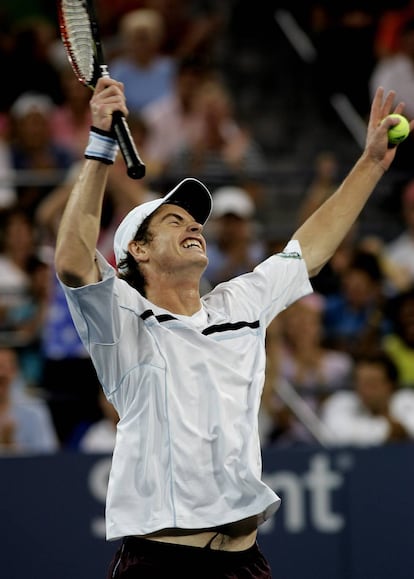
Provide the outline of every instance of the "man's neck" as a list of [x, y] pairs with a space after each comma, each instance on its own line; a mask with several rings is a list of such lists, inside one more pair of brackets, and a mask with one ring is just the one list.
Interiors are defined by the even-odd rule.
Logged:
[[199, 284], [184, 283], [177, 286], [159, 284], [151, 287], [147, 287], [146, 296], [149, 301], [158, 306], [169, 311], [174, 314], [185, 315], [190, 316], [200, 310], [201, 306]]

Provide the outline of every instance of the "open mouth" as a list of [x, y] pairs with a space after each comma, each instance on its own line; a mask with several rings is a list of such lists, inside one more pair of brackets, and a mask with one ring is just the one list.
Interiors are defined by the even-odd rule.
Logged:
[[203, 247], [200, 241], [195, 239], [187, 239], [182, 243], [182, 247], [185, 249], [190, 249], [195, 248], [201, 250], [203, 250]]

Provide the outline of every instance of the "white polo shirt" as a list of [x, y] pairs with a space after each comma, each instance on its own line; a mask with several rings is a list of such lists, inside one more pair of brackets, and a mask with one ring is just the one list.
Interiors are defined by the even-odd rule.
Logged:
[[107, 540], [114, 540], [124, 536], [148, 534], [165, 528], [193, 529], [214, 527], [257, 515], [259, 525], [279, 507], [280, 499], [261, 479], [261, 457], [257, 418], [264, 381], [265, 363], [265, 329], [275, 316], [293, 302], [312, 291], [298, 242], [291, 241], [282, 253], [270, 257], [251, 272], [220, 285], [202, 297], [202, 309], [193, 316], [178, 316], [154, 305], [117, 277], [114, 269], [98, 254], [98, 258], [103, 280], [98, 283], [78, 288], [64, 288], [75, 324], [82, 340], [90, 354], [107, 397], [114, 405], [120, 415], [107, 495], [106, 518]]

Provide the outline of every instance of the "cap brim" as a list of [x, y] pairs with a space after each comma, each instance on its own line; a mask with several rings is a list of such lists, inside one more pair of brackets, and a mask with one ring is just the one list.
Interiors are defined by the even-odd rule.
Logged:
[[187, 211], [198, 223], [205, 224], [211, 214], [212, 208], [212, 198], [210, 192], [204, 184], [195, 178], [187, 178], [182, 181], [171, 191], [163, 198], [162, 204], [174, 204], [181, 207]]

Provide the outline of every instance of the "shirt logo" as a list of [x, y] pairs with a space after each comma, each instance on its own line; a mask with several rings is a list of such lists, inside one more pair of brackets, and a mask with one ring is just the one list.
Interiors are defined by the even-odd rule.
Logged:
[[283, 258], [287, 258], [300, 259], [302, 258], [301, 254], [297, 252], [281, 252], [277, 254], [277, 255]]

